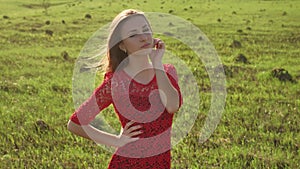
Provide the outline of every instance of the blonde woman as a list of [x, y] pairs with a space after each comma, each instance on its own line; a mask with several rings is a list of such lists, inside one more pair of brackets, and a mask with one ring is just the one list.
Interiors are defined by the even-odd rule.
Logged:
[[[175, 67], [170, 64], [163, 64], [162, 59], [164, 54], [165, 46], [164, 41], [152, 37], [152, 30], [148, 21], [143, 12], [130, 9], [123, 11], [115, 17], [111, 24], [109, 36], [105, 70], [105, 76], [101, 85], [95, 89], [93, 93], [72, 115], [68, 123], [68, 130], [77, 135], [85, 138], [93, 140], [97, 143], [115, 147], [117, 148], [111, 159], [108, 168], [122, 168], [127, 169], [131, 168], [142, 169], [146, 168], [161, 169], [159, 168], [167, 169], [171, 167], [171, 128], [174, 114], [180, 107], [182, 103], [182, 99]], [[119, 135], [114, 135], [95, 128], [89, 124], [99, 112], [109, 106], [111, 103], [121, 123], [122, 129]]]

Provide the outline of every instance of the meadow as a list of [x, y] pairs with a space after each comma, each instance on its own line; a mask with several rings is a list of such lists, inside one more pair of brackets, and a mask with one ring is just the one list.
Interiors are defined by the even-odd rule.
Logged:
[[[226, 88], [227, 92], [225, 108], [220, 122], [210, 138], [203, 143], [199, 143], [199, 135], [210, 105], [210, 82], [203, 63], [186, 56], [192, 53], [174, 40], [166, 41], [167, 47], [186, 62], [196, 78], [199, 86], [201, 99], [199, 114], [190, 132], [172, 150], [172, 168], [292, 168], [300, 168], [300, 84], [300, 1], [286, 0], [257, 0], [253, 1], [231, 0], [222, 1], [218, 0], [209, 1], [199, 0], [152, 0], [99, 1], [93, 0], [86, 1], [76, 0], [71, 1], [61, 0], [26, 0], [22, 1], [0, 0], [0, 69], [1, 73], [0, 88], [0, 168], [106, 168], [112, 154], [93, 142], [75, 136], [67, 131], [66, 124], [75, 107], [72, 96], [72, 81], [74, 66], [80, 52], [85, 43], [98, 29], [111, 21], [115, 15], [124, 9], [133, 8], [148, 12], [158, 12], [171, 14], [187, 20], [203, 31], [215, 47], [221, 60], [226, 76]], [[102, 113], [115, 126], [119, 125], [110, 109]]]

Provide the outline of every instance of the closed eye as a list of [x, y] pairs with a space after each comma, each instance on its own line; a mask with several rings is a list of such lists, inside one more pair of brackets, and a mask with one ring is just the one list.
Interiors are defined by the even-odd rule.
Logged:
[[151, 33], [150, 29], [148, 28], [146, 29], [144, 29], [143, 32], [146, 33]]
[[135, 34], [129, 35], [130, 39], [131, 38], [137, 35]]

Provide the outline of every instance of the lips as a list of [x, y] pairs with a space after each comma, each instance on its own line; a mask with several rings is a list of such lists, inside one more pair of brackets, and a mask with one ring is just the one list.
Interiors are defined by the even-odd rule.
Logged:
[[151, 44], [152, 43], [147, 43], [142, 46], [140, 47], [143, 48], [148, 48]]

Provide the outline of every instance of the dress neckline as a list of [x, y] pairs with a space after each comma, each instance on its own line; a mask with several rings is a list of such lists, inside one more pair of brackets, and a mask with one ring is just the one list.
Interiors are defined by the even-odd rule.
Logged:
[[126, 76], [132, 80], [130, 81], [134, 81], [133, 82], [143, 86], [146, 86], [150, 84], [156, 79], [156, 75], [154, 74], [150, 81], [145, 83], [140, 82], [136, 80], [131, 76], [123, 69], [122, 71], [125, 75]]

